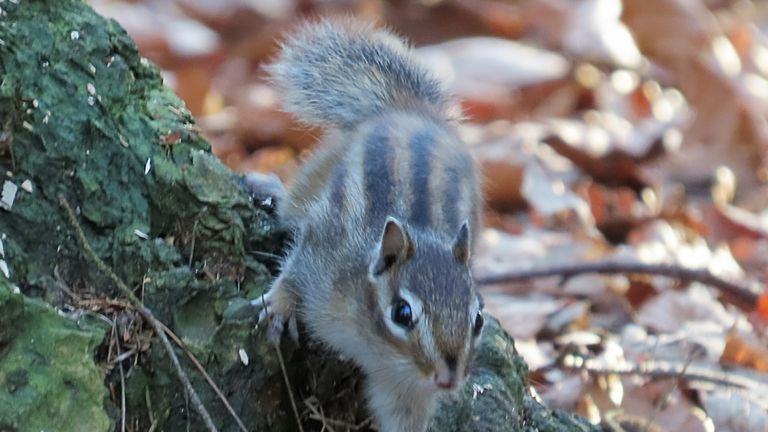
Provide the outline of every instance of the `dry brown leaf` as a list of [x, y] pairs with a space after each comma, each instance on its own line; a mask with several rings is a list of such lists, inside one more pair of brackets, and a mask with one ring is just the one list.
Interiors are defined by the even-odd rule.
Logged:
[[569, 62], [559, 54], [517, 42], [498, 38], [478, 37], [456, 40], [417, 49], [418, 58], [437, 75], [446, 85], [449, 91], [463, 101], [465, 115], [476, 120], [486, 120], [494, 118], [518, 118], [534, 110], [536, 105], [543, 103], [548, 95], [568, 82]]
[[759, 297], [757, 302], [756, 311], [760, 318], [761, 318], [766, 322], [768, 322], [768, 288], [764, 288], [763, 293]]
[[575, 214], [584, 228], [591, 229], [596, 225], [588, 205], [584, 200], [568, 188], [562, 179], [558, 178], [550, 172], [546, 171], [540, 162], [536, 158], [531, 158], [527, 162], [522, 185], [522, 195], [531, 206], [540, 214], [546, 217], [550, 217], [571, 212]]
[[684, 364], [691, 360], [707, 361], [714, 364], [721, 356], [725, 346], [725, 336], [728, 330], [719, 322], [706, 321], [686, 322], [680, 329], [673, 332], [664, 333], [658, 332], [651, 327], [650, 331], [638, 324], [630, 324], [624, 327], [621, 333], [620, 343], [628, 361], [642, 363], [647, 361], [662, 362], [670, 362], [678, 364]]
[[642, 57], [632, 36], [624, 24], [619, 19], [621, 15], [622, 5], [621, 0], [583, 0], [575, 3], [571, 3], [572, 7], [567, 15], [562, 45], [565, 50], [574, 57], [607, 63], [623, 67], [635, 68], [640, 65]]
[[553, 384], [546, 387], [540, 386], [538, 390], [541, 398], [548, 407], [573, 410], [583, 398], [586, 385], [583, 378], [578, 374], [565, 375], [561, 370], [552, 370], [545, 374], [548, 381]]
[[748, 341], [736, 334], [731, 333], [727, 335], [725, 348], [719, 362], [725, 366], [740, 366], [753, 369], [763, 373], [768, 373], [768, 349], [758, 343]]
[[[694, 231], [683, 225], [678, 223], [671, 224], [661, 219], [643, 225], [632, 231], [628, 237], [628, 245], [619, 247], [616, 251], [616, 256], [632, 257], [642, 262], [651, 263], [669, 263], [678, 264], [684, 267], [694, 269], [707, 269], [714, 275], [736, 281], [744, 279], [744, 271], [736, 261], [726, 245], [721, 245], [713, 249], [709, 246], [704, 238]], [[669, 287], [673, 281], [655, 278], [655, 285], [658, 289]]]
[[644, 280], [638, 280], [634, 278], [630, 280], [628, 289], [625, 296], [627, 300], [634, 309], [638, 309], [648, 301], [657, 295], [659, 293], [652, 284]]
[[571, 295], [578, 298], [595, 298], [602, 297], [610, 293], [610, 285], [609, 278], [603, 275], [591, 274], [585, 274], [568, 278], [562, 286], [562, 291], [567, 294]]
[[685, 131], [683, 145], [680, 152], [666, 161], [662, 168], [667, 176], [690, 181], [708, 179], [719, 165], [727, 165], [734, 171], [742, 186], [749, 189], [760, 182], [767, 152], [768, 138], [765, 127], [765, 112], [748, 93], [743, 91], [743, 82], [750, 80], [733, 45], [718, 26], [714, 17], [702, 3], [676, 0], [626, 0], [623, 19], [632, 31], [643, 53], [662, 66], [672, 75], [694, 112], [693, 120]]
[[284, 0], [280, 1], [266, 0], [173, 0], [177, 5], [189, 15], [202, 20], [226, 32], [244, 26], [244, 22], [255, 24], [259, 18], [275, 20], [280, 20], [289, 18], [296, 12], [297, 2], [293, 0]]
[[731, 205], [727, 205], [716, 206], [716, 209], [725, 220], [742, 229], [744, 234], [748, 234], [757, 237], [768, 238], [768, 210], [764, 210], [759, 213], [751, 212], [745, 209]]
[[525, 360], [530, 373], [534, 374], [538, 371], [552, 365], [556, 359], [556, 353], [551, 342], [540, 342], [533, 339], [515, 338], [515, 349]]
[[477, 277], [483, 277], [516, 270], [524, 270], [560, 260], [574, 262], [589, 249], [589, 245], [582, 243], [574, 244], [573, 240], [569, 235], [551, 232], [538, 232], [528, 229], [521, 235], [513, 235], [494, 229], [486, 229], [481, 232], [473, 264], [473, 274]]
[[481, 166], [484, 179], [484, 197], [491, 207], [498, 210], [506, 210], [523, 207], [525, 203], [522, 197], [521, 190], [525, 162], [535, 145], [535, 138], [527, 138], [524, 130], [528, 125], [514, 126], [505, 122], [499, 122], [492, 126], [485, 127], [473, 124], [464, 125], [460, 129], [463, 139], [469, 146], [475, 158]]
[[[639, 423], [634, 424], [642, 425], [650, 421], [661, 431], [690, 432], [712, 432], [705, 414], [689, 400], [685, 396], [679, 389], [679, 384], [672, 380], [658, 380], [639, 386], [631, 385], [627, 387], [627, 392], [621, 407], [626, 415], [633, 416]], [[662, 404], [658, 401], [661, 397], [665, 399]]]
[[553, 335], [558, 335], [568, 331], [582, 331], [588, 329], [591, 323], [590, 303], [586, 301], [574, 301], [567, 304], [559, 310], [552, 314], [546, 324], [545, 330], [546, 334]]
[[516, 338], [533, 338], [540, 332], [547, 322], [550, 316], [559, 310], [564, 306], [564, 302], [547, 296], [536, 296], [524, 298], [496, 293], [489, 293], [484, 295], [485, 308], [500, 321], [503, 328]]
[[608, 241], [614, 244], [625, 243], [629, 232], [648, 220], [651, 210], [639, 200], [637, 195], [633, 190], [624, 187], [616, 188], [609, 188], [599, 184], [590, 182], [579, 185], [575, 188], [578, 194], [586, 198], [598, 228]]
[[298, 167], [297, 157], [295, 151], [286, 147], [269, 147], [255, 151], [242, 160], [234, 162], [237, 171], [245, 173], [254, 171], [262, 173], [275, 173], [283, 182], [288, 183], [293, 178]]
[[703, 286], [695, 284], [685, 291], [665, 291], [641, 307], [637, 315], [637, 322], [646, 327], [661, 332], [673, 332], [681, 329], [688, 323], [700, 321], [716, 323], [724, 328], [728, 328], [734, 324], [734, 318], [712, 294]]
[[319, 140], [323, 133], [316, 129], [312, 129], [299, 125], [292, 116], [280, 108], [279, 96], [273, 87], [258, 82], [242, 86], [235, 100], [236, 117], [231, 130], [237, 135], [243, 146], [249, 149], [254, 149], [272, 145], [286, 146], [298, 150], [309, 148]]
[[175, 17], [169, 17], [167, 9], [161, 7], [161, 11], [153, 10], [145, 4], [131, 4], [106, 0], [91, 0], [91, 5], [99, 14], [105, 17], [116, 19], [120, 24], [136, 42], [142, 54], [156, 62], [163, 60], [170, 49], [162, 23]]
[[675, 135], [670, 133], [680, 121], [677, 117], [684, 116], [685, 107], [678, 104], [671, 108], [670, 118], [663, 122], [649, 119], [636, 119], [634, 124], [614, 113], [592, 111], [581, 121], [553, 119], [547, 122], [548, 127], [542, 141], [598, 182], [610, 186], [626, 186], [638, 193], [651, 182], [640, 168], [642, 164], [646, 164], [665, 154]]
[[455, 0], [454, 3], [458, 6], [467, 14], [476, 15], [491, 31], [500, 36], [508, 38], [515, 39], [521, 36], [527, 23], [525, 18], [521, 13], [520, 6], [503, 1], [487, 0], [480, 2], [473, 0]]

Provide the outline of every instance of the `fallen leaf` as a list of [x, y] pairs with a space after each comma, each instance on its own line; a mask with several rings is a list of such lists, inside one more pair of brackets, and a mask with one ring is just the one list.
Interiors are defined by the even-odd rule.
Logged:
[[719, 362], [725, 366], [740, 366], [753, 369], [763, 373], [768, 373], [768, 350], [760, 343], [748, 341], [736, 334], [731, 333], [727, 335], [725, 348]]
[[574, 3], [567, 17], [562, 44], [565, 50], [575, 57], [604, 62], [624, 67], [635, 68], [640, 65], [642, 58], [641, 54], [636, 45], [632, 35], [620, 20], [622, 5], [621, 0], [585, 0]]
[[483, 296], [486, 310], [499, 320], [503, 328], [515, 338], [531, 338], [537, 335], [548, 321], [549, 316], [563, 307], [564, 302], [547, 296], [535, 296], [523, 298], [516, 296], [494, 293], [488, 293]]
[[527, 131], [527, 129], [536, 129], [535, 125], [524, 124], [520, 125], [514, 125], [504, 122], [500, 122], [489, 128], [474, 124], [464, 125], [460, 129], [463, 140], [469, 147], [477, 161], [481, 165], [484, 181], [484, 196], [490, 206], [495, 209], [503, 211], [526, 206], [521, 193], [521, 189], [525, 162], [536, 145], [535, 131]]
[[[678, 384], [673, 380], [666, 379], [650, 382], [638, 387], [632, 386], [627, 389], [627, 394], [621, 407], [626, 415], [633, 416], [636, 421], [635, 425], [642, 427], [651, 419], [658, 431], [695, 432], [713, 432], [711, 428], [707, 426], [708, 420], [706, 414], [691, 402], [680, 389]], [[665, 398], [661, 404], [659, 398]]]
[[693, 284], [686, 291], [665, 291], [643, 305], [637, 313], [637, 322], [641, 325], [659, 332], [668, 333], [677, 331], [692, 322], [713, 322], [724, 328], [728, 328], [734, 324], [734, 316], [728, 312], [720, 302], [710, 292], [708, 288], [698, 284]]
[[[658, 169], [671, 178], [689, 182], [701, 181], [710, 178], [718, 166], [725, 165], [732, 169], [742, 187], [751, 188], [765, 181], [763, 173], [768, 152], [768, 138], [765, 109], [753, 96], [743, 90], [744, 82], [750, 82], [751, 71], [745, 71], [741, 59], [729, 39], [722, 33], [715, 17], [702, 2], [667, 0], [625, 0], [622, 18], [631, 30], [642, 52], [667, 70], [672, 76], [694, 112], [692, 120], [685, 132], [681, 150], [670, 155]], [[763, 104], [768, 98], [762, 97]]]
[[756, 310], [759, 316], [768, 323], [768, 289], [764, 289], [762, 293], [758, 298]]
[[568, 188], [563, 180], [557, 178], [546, 172], [538, 160], [532, 158], [527, 162], [522, 185], [522, 195], [526, 198], [527, 202], [541, 214], [545, 216], [553, 216], [559, 213], [574, 212], [584, 227], [589, 229], [595, 225], [594, 219], [586, 202]]
[[560, 370], [554, 370], [546, 374], [546, 378], [553, 384], [545, 388], [541, 385], [538, 390], [541, 398], [548, 407], [573, 410], [583, 397], [586, 384], [583, 379], [579, 374], [564, 375]]
[[715, 430], [723, 432], [768, 431], [768, 406], [766, 402], [766, 395], [751, 395], [747, 393], [728, 390], [715, 390], [699, 392], [704, 408], [714, 424]]
[[[704, 361], [715, 364], [722, 355], [725, 348], [725, 337], [729, 329], [720, 322], [699, 320], [684, 323], [680, 328], [670, 332], [648, 333], [647, 329], [635, 324], [627, 325], [622, 332], [620, 342], [628, 360], [639, 363], [647, 361], [664, 362], [664, 361], [683, 364], [693, 360]], [[655, 328], [649, 328], [654, 332]]]
[[[465, 114], [475, 120], [504, 117], [509, 118], [519, 118], [521, 113], [529, 113], [536, 101], [522, 105], [517, 103], [527, 88], [537, 93], [538, 104], [546, 100], [546, 95], [567, 81], [570, 65], [563, 56], [518, 42], [498, 38], [476, 37], [456, 40], [417, 49], [417, 57], [444, 82], [450, 92], [458, 97], [465, 106]], [[535, 90], [542, 86], [551, 89], [541, 94]]]

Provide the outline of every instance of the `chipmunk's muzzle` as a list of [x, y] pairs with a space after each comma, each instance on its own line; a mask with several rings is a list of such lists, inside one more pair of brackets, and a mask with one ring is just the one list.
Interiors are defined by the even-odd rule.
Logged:
[[438, 389], [450, 391], [458, 387], [461, 378], [457, 370], [457, 361], [455, 356], [446, 356], [444, 360], [438, 362], [433, 378], [433, 380]]

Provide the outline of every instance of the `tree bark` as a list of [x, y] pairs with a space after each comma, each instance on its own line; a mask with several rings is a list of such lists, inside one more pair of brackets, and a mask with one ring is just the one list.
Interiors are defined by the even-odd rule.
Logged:
[[[324, 422], [339, 431], [368, 419], [360, 391], [360, 374], [353, 366], [306, 340], [300, 347], [287, 344], [281, 347], [290, 388], [286, 387], [276, 352], [258, 328], [250, 300], [260, 295], [273, 275], [284, 240], [270, 205], [252, 196], [242, 180], [213, 157], [185, 107], [163, 84], [158, 69], [139, 55], [133, 42], [116, 22], [99, 17], [84, 2], [73, 0], [3, 2], [0, 18], [0, 163], [4, 179], [0, 213], [0, 366], [0, 430], [107, 430], [118, 429], [123, 421], [133, 430], [205, 430], [202, 421], [191, 409], [166, 352], [136, 310], [117, 290], [113, 280], [92, 262], [58, 202], [61, 196], [71, 205], [93, 251], [197, 357], [250, 431], [297, 431], [289, 394], [294, 395], [304, 431], [321, 430]], [[515, 352], [513, 340], [491, 319], [482, 339], [475, 368], [464, 390], [442, 402], [431, 431], [591, 430], [589, 423], [564, 413], [547, 411], [528, 397], [525, 364]], [[176, 353], [219, 430], [238, 430], [237, 423], [178, 347]], [[42, 338], [61, 326], [80, 331], [77, 356], [31, 346], [30, 327]], [[93, 393], [93, 382], [51, 374], [58, 367], [98, 376], [104, 387]], [[136, 349], [117, 363], [112, 349], [119, 337], [122, 346]], [[21, 349], [51, 367], [33, 368], [35, 361], [11, 355]], [[23, 405], [55, 404], [47, 411], [23, 411]], [[51, 397], [70, 390], [82, 396], [86, 388], [92, 391], [82, 398]], [[66, 413], [88, 413], [88, 419], [73, 423]], [[57, 336], [47, 348], [73, 345]], [[40, 381], [64, 383], [44, 389], [31, 385]], [[57, 323], [37, 326], [41, 319]]]

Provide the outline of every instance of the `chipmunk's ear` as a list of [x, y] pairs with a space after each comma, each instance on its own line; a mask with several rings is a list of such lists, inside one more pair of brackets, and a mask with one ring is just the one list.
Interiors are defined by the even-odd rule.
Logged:
[[460, 228], [458, 233], [454, 241], [453, 247], [453, 251], [454, 255], [458, 262], [465, 265], [468, 264], [470, 255], [469, 244], [469, 232], [468, 223], [469, 222], [465, 221]]
[[390, 268], [396, 263], [403, 262], [412, 256], [414, 252], [413, 244], [405, 229], [401, 223], [393, 217], [388, 217], [385, 223], [381, 238], [377, 255], [372, 264], [371, 270], [373, 275], [377, 276]]

